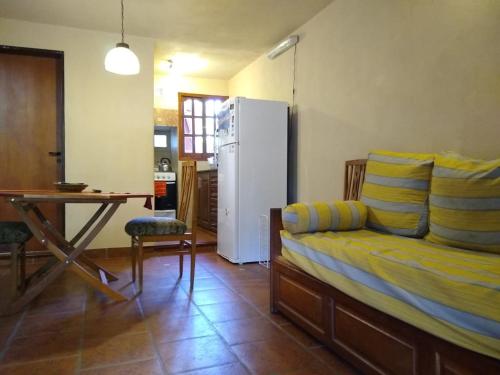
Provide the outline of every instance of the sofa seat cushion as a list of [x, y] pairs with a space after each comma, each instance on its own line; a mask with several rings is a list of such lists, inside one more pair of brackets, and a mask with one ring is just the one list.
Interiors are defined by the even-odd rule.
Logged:
[[437, 155], [433, 172], [430, 197], [430, 233], [426, 238], [433, 242], [470, 249], [500, 253], [500, 159], [488, 161], [466, 159], [458, 155], [448, 154], [446, 155]]
[[366, 169], [365, 179], [363, 184], [361, 201], [368, 207], [367, 227], [389, 233], [411, 237], [423, 237], [428, 231], [428, 198], [434, 155], [430, 154], [402, 153], [387, 151], [374, 151], [369, 154]]
[[283, 256], [304, 271], [364, 303], [421, 329], [466, 348], [500, 359], [500, 255], [466, 250], [435, 244], [425, 240], [385, 234], [369, 230], [293, 234], [282, 230]]
[[23, 243], [29, 240], [33, 236], [27, 225], [23, 222], [5, 221], [7, 222], [0, 222], [0, 244], [4, 244]]
[[131, 236], [151, 236], [174, 235], [179, 235], [183, 234], [187, 231], [187, 227], [185, 223], [176, 219], [165, 217], [155, 217], [148, 216], [144, 217], [140, 217], [132, 219], [125, 225], [125, 232]]
[[289, 205], [282, 210], [282, 221], [285, 229], [292, 233], [301, 233], [332, 230], [353, 230], [363, 228], [365, 225], [367, 214], [366, 206], [362, 202], [356, 201], [336, 201], [332, 202], [316, 202], [311, 204], [301, 203], [296, 203]]

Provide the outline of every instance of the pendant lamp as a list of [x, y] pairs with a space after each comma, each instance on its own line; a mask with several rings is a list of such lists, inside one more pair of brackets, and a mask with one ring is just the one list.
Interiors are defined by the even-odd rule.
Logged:
[[120, 75], [134, 75], [140, 73], [140, 65], [139, 60], [135, 53], [130, 49], [128, 44], [124, 42], [124, 0], [121, 0], [121, 42], [116, 44], [116, 47], [110, 50], [106, 55], [104, 64], [105, 66], [105, 70]]

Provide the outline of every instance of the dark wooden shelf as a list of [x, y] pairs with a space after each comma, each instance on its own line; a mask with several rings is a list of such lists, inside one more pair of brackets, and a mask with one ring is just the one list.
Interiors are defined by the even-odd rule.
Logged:
[[198, 226], [215, 233], [217, 232], [217, 217], [218, 195], [218, 179], [217, 170], [198, 171]]

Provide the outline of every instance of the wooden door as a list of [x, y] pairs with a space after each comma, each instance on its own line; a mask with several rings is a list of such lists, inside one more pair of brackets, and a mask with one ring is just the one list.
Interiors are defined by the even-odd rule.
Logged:
[[[53, 189], [53, 182], [64, 180], [64, 159], [63, 130], [64, 126], [63, 79], [63, 52], [0, 46], [0, 189]], [[63, 232], [64, 226], [64, 208], [46, 204], [42, 209], [49, 219]], [[0, 201], [0, 220], [20, 220], [19, 215], [6, 201]], [[33, 238], [28, 245], [29, 250], [39, 250], [42, 246]]]

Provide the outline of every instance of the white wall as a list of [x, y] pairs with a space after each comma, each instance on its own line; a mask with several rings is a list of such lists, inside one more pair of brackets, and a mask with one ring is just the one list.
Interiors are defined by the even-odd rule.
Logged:
[[[406, 151], [436, 152], [452, 150], [480, 158], [500, 158], [500, 1], [482, 0], [399, 1], [391, 0], [336, 0], [296, 31], [300, 36], [296, 58], [296, 117], [294, 123], [296, 135], [296, 186], [298, 200], [340, 199], [342, 192], [344, 160], [366, 157], [369, 150], [379, 148]], [[229, 95], [285, 100], [291, 103], [293, 49], [272, 61], [262, 56], [231, 79], [229, 83]]]
[[[139, 58], [142, 72], [136, 76], [118, 76], [105, 71], [103, 65], [105, 54], [120, 39], [120, 35], [78, 29], [25, 22], [0, 18], [0, 44], [16, 46], [60, 50], [65, 53], [65, 116], [66, 182], [88, 182], [88, 187], [117, 192], [152, 192], [153, 134], [153, 55], [154, 43], [153, 39], [126, 36], [126, 40]], [[91, 245], [91, 248], [102, 248], [128, 246], [130, 241], [123, 228], [128, 219], [151, 212], [141, 207], [145, 203], [141, 200], [131, 200], [120, 208], [115, 216]], [[66, 212], [66, 222], [67, 234], [74, 234], [88, 218], [96, 207], [71, 205]]]

